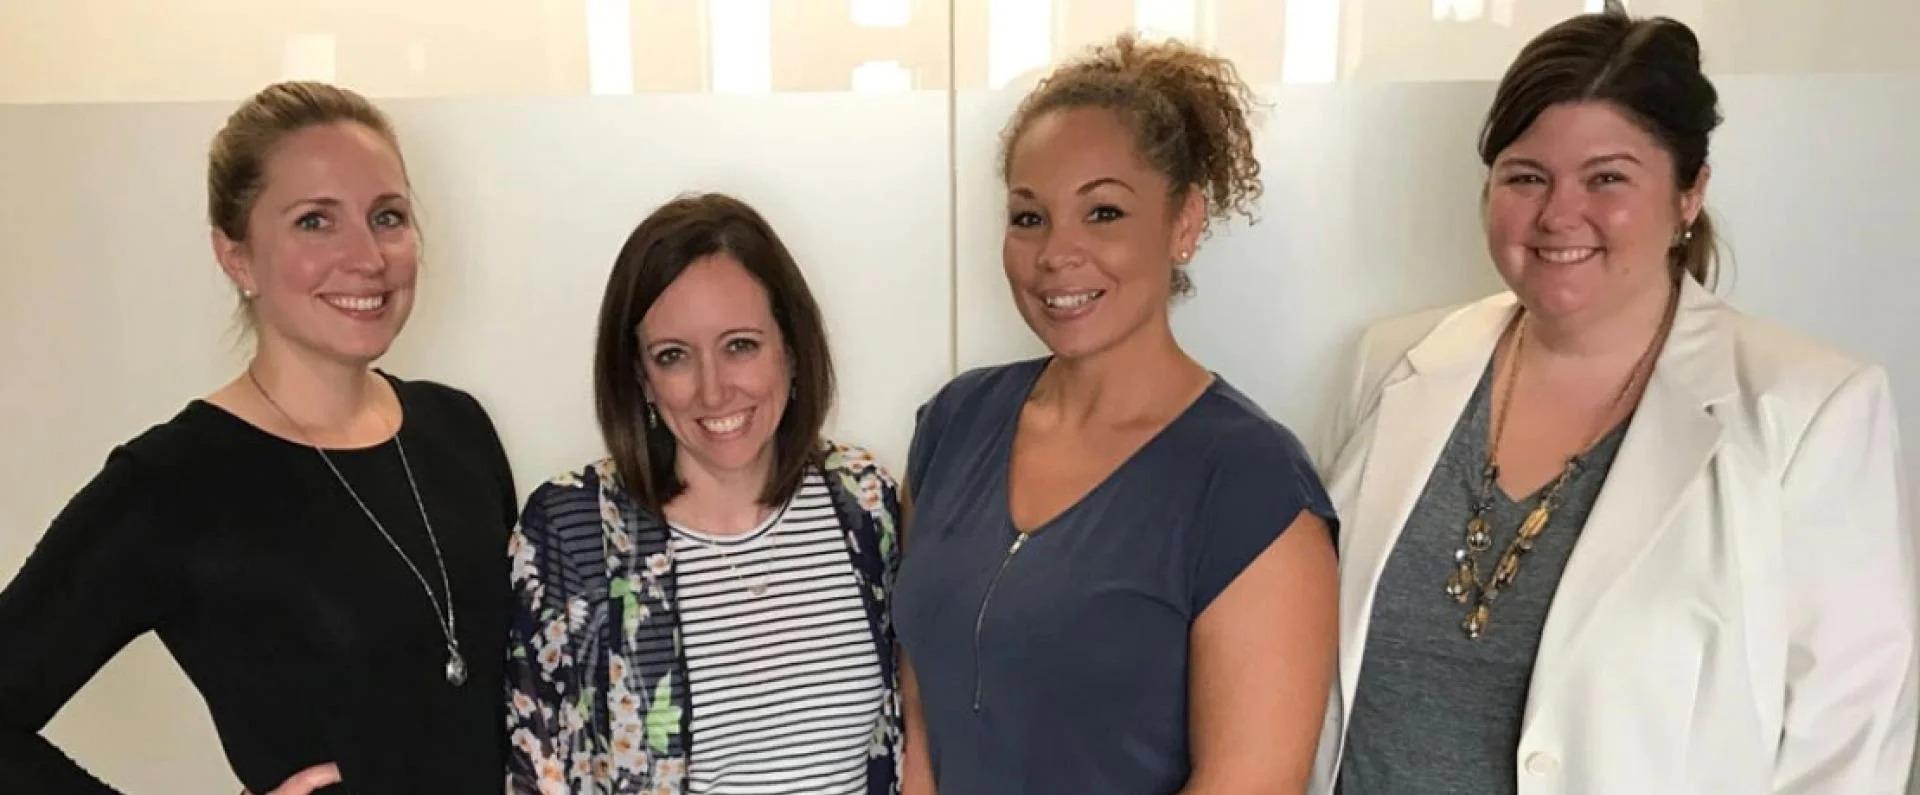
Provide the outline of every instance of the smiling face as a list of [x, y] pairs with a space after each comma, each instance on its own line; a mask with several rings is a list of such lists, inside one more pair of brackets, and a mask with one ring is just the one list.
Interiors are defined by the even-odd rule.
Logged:
[[377, 132], [354, 122], [314, 125], [287, 135], [264, 161], [261, 189], [246, 218], [247, 239], [237, 242], [216, 229], [212, 235], [222, 267], [250, 300], [262, 353], [317, 357], [363, 367], [386, 352], [410, 315], [418, 266], [419, 243], [413, 220], [408, 181], [399, 155]]
[[1610, 103], [1593, 101], [1557, 104], [1542, 112], [1527, 130], [1496, 157], [1490, 170], [1485, 212], [1488, 247], [1500, 276], [1531, 311], [1556, 319], [1612, 315], [1639, 302], [1664, 299], [1673, 277], [1668, 255], [1675, 241], [1699, 213], [1707, 180], [1705, 172], [1688, 191], [1678, 189], [1673, 158], [1659, 142]]
[[783, 418], [792, 388], [792, 372], [786, 345], [772, 312], [768, 291], [732, 254], [720, 253], [693, 262], [664, 290], [643, 317], [639, 330], [646, 396], [677, 443], [676, 467], [683, 476], [695, 468], [713, 477], [747, 475], [763, 477], [772, 471], [775, 432]]
[[1140, 157], [1128, 129], [1112, 111], [1099, 108], [1073, 108], [1048, 112], [1031, 123], [1014, 144], [1008, 164], [1007, 225], [1003, 245], [1003, 264], [1015, 302], [1025, 321], [1056, 356], [1069, 359], [1101, 353], [1137, 336], [1143, 329], [1168, 329], [1168, 308], [1174, 263], [1190, 253], [1204, 224], [1204, 202], [1197, 189], [1187, 189], [1177, 201], [1167, 178]]

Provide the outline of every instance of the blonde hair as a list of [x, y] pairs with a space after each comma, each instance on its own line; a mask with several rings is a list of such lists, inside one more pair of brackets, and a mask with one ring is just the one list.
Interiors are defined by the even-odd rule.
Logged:
[[350, 90], [318, 82], [280, 82], [262, 89], [233, 112], [213, 139], [209, 151], [207, 183], [209, 223], [233, 241], [247, 240], [247, 218], [264, 187], [264, 164], [277, 145], [288, 135], [318, 125], [345, 122], [358, 123], [382, 137], [399, 157], [398, 141], [388, 117], [362, 96]]

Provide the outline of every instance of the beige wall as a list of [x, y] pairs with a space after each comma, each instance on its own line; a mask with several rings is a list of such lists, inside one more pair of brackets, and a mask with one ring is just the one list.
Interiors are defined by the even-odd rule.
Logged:
[[774, 2], [772, 49], [774, 90], [845, 90], [853, 67], [868, 61], [898, 61], [913, 73], [915, 89], [944, 89], [948, 87], [948, 4], [942, 0], [911, 0], [911, 16], [906, 26], [895, 28], [861, 28], [851, 22], [846, 0], [828, 0], [813, 2]]
[[288, 40], [297, 35], [332, 35], [336, 46], [336, 80], [376, 96], [499, 94], [576, 94], [585, 92], [584, 4], [572, 0], [391, 2], [384, 0], [337, 0], [323, 4], [242, 0], [197, 0], [187, 3], [134, 0], [60, 0], [60, 2], [0, 2], [0, 102], [231, 101], [282, 77]]
[[[1634, 14], [1671, 16], [1691, 25], [1702, 40], [1708, 69], [1718, 74], [1771, 73], [1920, 72], [1920, 49], [1912, 46], [1911, 38], [1920, 28], [1920, 3], [1909, 0], [1845, 0], [1841, 2], [1801, 2], [1797, 0], [1638, 0], [1627, 5]], [[1586, 7], [1582, 0], [1485, 0], [1486, 15], [1471, 21], [1435, 21], [1430, 2], [1386, 2], [1382, 0], [1343, 0], [1346, 53], [1342, 53], [1344, 79], [1362, 81], [1497, 80], [1516, 51], [1540, 30]]]

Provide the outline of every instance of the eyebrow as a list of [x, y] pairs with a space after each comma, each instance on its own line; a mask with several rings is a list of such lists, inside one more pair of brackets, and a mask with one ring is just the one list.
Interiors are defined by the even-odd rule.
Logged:
[[1583, 163], [1583, 167], [1589, 168], [1611, 162], [1618, 161], [1628, 162], [1637, 165], [1641, 165], [1641, 160], [1629, 153], [1622, 152], [1602, 155], [1590, 158]]
[[[650, 349], [669, 344], [687, 345], [684, 341], [678, 338], [668, 337], [650, 341], [644, 340], [643, 332], [636, 328], [635, 334], [642, 337], [642, 348]], [[719, 336], [723, 337], [741, 334], [751, 334], [761, 336], [766, 334], [765, 330], [754, 327], [738, 327], [722, 331]]]
[[338, 199], [327, 197], [304, 197], [295, 200], [287, 204], [282, 212], [287, 212], [306, 204], [311, 204], [326, 207], [334, 207], [342, 204]]
[[[287, 204], [281, 212], [284, 213], [306, 204], [311, 204], [329, 208], [341, 206], [343, 202], [333, 197], [321, 196], [323, 197], [307, 197], [298, 199]], [[377, 196], [372, 204], [376, 206], [398, 200], [406, 200], [405, 194], [388, 192]]]
[[[1611, 162], [1620, 161], [1630, 162], [1635, 165], [1642, 165], [1640, 159], [1629, 153], [1619, 152], [1590, 157], [1581, 164], [1581, 168], [1590, 168]], [[1535, 159], [1522, 157], [1514, 157], [1501, 160], [1495, 167], [1526, 167], [1544, 171], [1549, 170], [1544, 164]]]
[[[1126, 190], [1131, 193], [1138, 193], [1133, 187], [1123, 180], [1112, 177], [1101, 177], [1087, 182], [1076, 190], [1076, 195], [1085, 195], [1098, 188], [1107, 185], [1114, 185]], [[1031, 189], [1024, 187], [1015, 187], [1009, 192], [1015, 196], [1030, 199], [1036, 198], [1036, 194]]]
[[1111, 177], [1103, 177], [1091, 181], [1078, 188], [1077, 194], [1084, 195], [1102, 186], [1110, 184], [1118, 186], [1130, 192], [1136, 192], [1132, 186], [1120, 179]]

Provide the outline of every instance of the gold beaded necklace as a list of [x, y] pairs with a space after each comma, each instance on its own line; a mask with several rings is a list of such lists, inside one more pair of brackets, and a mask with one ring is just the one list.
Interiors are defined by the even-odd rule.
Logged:
[[1672, 325], [1678, 293], [1677, 287], [1670, 295], [1660, 328], [1627, 376], [1624, 384], [1597, 420], [1589, 442], [1569, 458], [1558, 476], [1549, 484], [1536, 506], [1527, 514], [1499, 558], [1489, 579], [1481, 579], [1479, 556], [1492, 547], [1492, 534], [1488, 519], [1499, 474], [1498, 455], [1521, 366], [1527, 322], [1524, 306], [1516, 323], [1507, 380], [1494, 422], [1494, 430], [1475, 503], [1464, 530], [1463, 545], [1454, 552], [1454, 567], [1447, 580], [1445, 593], [1456, 602], [1470, 607], [1460, 626], [1468, 639], [1479, 640], [1489, 624], [1491, 604], [1515, 583], [1522, 557], [1532, 550], [1536, 539], [1545, 531], [1565, 486], [1584, 466], [1579, 456], [1605, 437], [1611, 427], [1605, 423], [1643, 378], [1650, 376], [1654, 360]]

